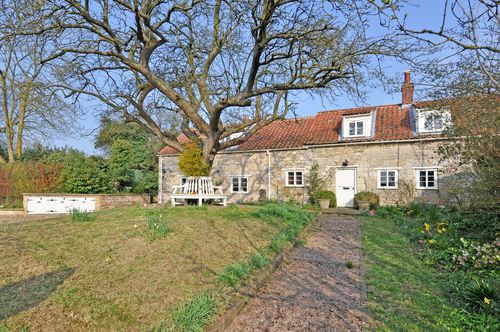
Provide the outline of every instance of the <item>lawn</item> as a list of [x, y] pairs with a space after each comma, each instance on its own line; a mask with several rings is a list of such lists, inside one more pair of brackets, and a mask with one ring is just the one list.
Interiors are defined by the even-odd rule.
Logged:
[[452, 275], [439, 270], [425, 262], [415, 246], [405, 234], [401, 226], [388, 219], [373, 217], [366, 217], [363, 221], [363, 242], [366, 266], [366, 278], [368, 294], [368, 309], [377, 323], [372, 330], [381, 331], [497, 331], [500, 326], [500, 322], [492, 316], [480, 314], [471, 314], [461, 309], [450, 294]]
[[27, 327], [30, 331], [53, 330], [102, 330], [143, 330], [156, 326], [182, 303], [213, 287], [218, 275], [229, 265], [249, 258], [259, 248], [268, 246], [271, 240], [285, 227], [284, 223], [274, 222], [253, 216], [254, 207], [204, 208], [188, 207], [162, 210], [168, 221], [169, 232], [165, 238], [153, 240], [147, 234], [147, 211], [140, 208], [119, 209], [99, 212], [91, 221], [72, 221], [69, 216], [0, 225], [0, 330], [17, 330]]

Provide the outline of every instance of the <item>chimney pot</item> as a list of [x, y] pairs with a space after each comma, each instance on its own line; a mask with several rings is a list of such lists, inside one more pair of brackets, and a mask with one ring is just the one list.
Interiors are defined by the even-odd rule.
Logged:
[[404, 82], [401, 89], [402, 93], [402, 105], [409, 105], [413, 103], [413, 100], [414, 86], [411, 82], [411, 71], [407, 69], [404, 73]]
[[407, 84], [411, 83], [411, 72], [410, 70], [406, 70], [404, 73], [404, 83]]

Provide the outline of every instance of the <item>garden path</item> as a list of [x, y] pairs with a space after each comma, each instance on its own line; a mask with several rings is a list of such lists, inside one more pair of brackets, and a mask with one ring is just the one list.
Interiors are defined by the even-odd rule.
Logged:
[[[352, 216], [341, 216], [323, 215], [307, 237], [307, 243], [303, 246], [296, 248], [291, 254], [288, 262], [277, 272], [263, 289], [248, 304], [230, 325], [227, 331], [361, 331], [371, 320], [365, 310], [366, 300], [365, 285], [363, 279], [363, 257], [361, 243], [360, 220]], [[349, 268], [347, 262], [352, 262], [352, 268]]]

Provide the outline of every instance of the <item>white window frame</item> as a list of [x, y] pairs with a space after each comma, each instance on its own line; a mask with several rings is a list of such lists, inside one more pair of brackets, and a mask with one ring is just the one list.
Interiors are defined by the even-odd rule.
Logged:
[[[249, 177], [247, 176], [231, 176], [230, 179], [230, 183], [231, 193], [247, 193], [250, 191], [248, 190], [249, 184]], [[233, 184], [234, 179], [238, 179], [238, 190], [236, 191], [235, 192]], [[241, 188], [243, 188], [241, 179], [246, 179], [246, 189], [245, 191]]]
[[[289, 170], [285, 171], [285, 186], [288, 187], [304, 187], [305, 185], [305, 172], [302, 170]], [[301, 173], [302, 183], [300, 184], [296, 184], [296, 175], [297, 173]], [[288, 179], [289, 181], [289, 174], [292, 173], [293, 173], [293, 184], [289, 184]]]
[[[343, 116], [343, 137], [366, 137], [371, 136], [371, 132], [372, 114], [368, 114], [349, 116]], [[349, 131], [350, 124], [355, 123], [355, 134], [351, 135]], [[363, 123], [363, 130], [362, 134], [358, 134], [357, 131], [358, 123]]]
[[[377, 170], [377, 188], [380, 189], [398, 189], [398, 183], [399, 173], [397, 169], [381, 169]], [[395, 185], [393, 186], [389, 186], [388, 176], [387, 172], [394, 172], [395, 182], [394, 181]], [[387, 180], [386, 179], [387, 186], [382, 186], [381, 184], [381, 180], [382, 172], [385, 172]]]
[[[449, 110], [445, 109], [440, 110], [432, 109], [418, 109], [417, 112], [417, 124], [418, 132], [424, 134], [441, 133], [451, 126], [452, 122], [451, 121], [451, 114]], [[441, 121], [442, 125], [440, 129], [427, 129], [425, 126], [428, 117], [437, 117], [437, 116], [441, 117]]]
[[[427, 190], [437, 190], [438, 188], [438, 168], [422, 167], [424, 168], [415, 168], [416, 189]], [[435, 172], [434, 173], [434, 186], [432, 187], [428, 186], [428, 173], [431, 171]], [[426, 181], [425, 179], [426, 184], [425, 186], [421, 186], [420, 181], [420, 174], [421, 170], [426, 172], [425, 178], [426, 176]]]

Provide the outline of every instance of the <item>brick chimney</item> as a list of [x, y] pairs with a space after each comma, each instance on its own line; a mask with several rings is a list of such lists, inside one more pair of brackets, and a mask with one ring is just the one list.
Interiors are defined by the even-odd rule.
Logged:
[[401, 89], [402, 93], [402, 105], [409, 105], [413, 103], [413, 100], [414, 86], [411, 82], [411, 71], [407, 69], [404, 73], [404, 82]]

